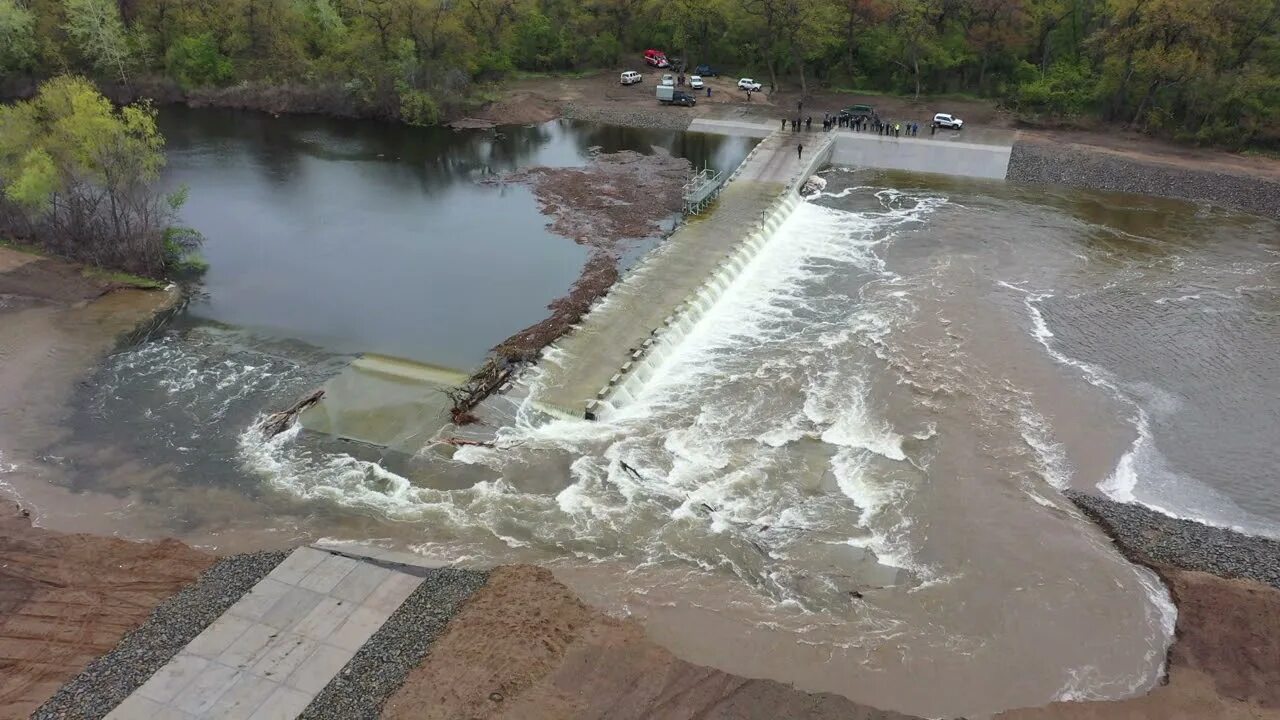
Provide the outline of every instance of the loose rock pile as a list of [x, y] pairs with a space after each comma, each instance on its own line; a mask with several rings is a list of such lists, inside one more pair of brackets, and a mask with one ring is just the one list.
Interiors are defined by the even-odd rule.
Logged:
[[1191, 521], [1172, 518], [1136, 504], [1115, 502], [1108, 499], [1067, 489], [1065, 494], [1088, 515], [1102, 526], [1134, 560], [1154, 562], [1231, 578], [1251, 579], [1280, 589], [1280, 541], [1242, 534], [1229, 529], [1214, 527]]
[[1095, 152], [1067, 145], [1053, 145], [1031, 142], [1014, 143], [1006, 177], [1010, 181], [1144, 194], [1208, 202], [1280, 220], [1280, 183], [1261, 178], [1143, 162], [1099, 151]]

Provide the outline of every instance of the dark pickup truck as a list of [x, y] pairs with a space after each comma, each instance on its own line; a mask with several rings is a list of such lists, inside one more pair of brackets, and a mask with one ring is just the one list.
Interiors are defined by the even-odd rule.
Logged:
[[864, 118], [871, 119], [877, 116], [872, 106], [863, 104], [858, 104], [846, 108], [840, 111], [839, 116], [845, 119], [851, 119]]

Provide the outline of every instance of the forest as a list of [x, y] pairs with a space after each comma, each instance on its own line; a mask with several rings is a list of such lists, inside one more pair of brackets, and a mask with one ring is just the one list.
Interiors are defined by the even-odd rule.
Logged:
[[416, 124], [434, 124], [493, 93], [494, 84], [514, 74], [639, 66], [639, 51], [651, 47], [731, 73], [749, 73], [773, 85], [808, 92], [819, 89], [935, 96], [948, 94], [991, 98], [1030, 123], [1120, 126], [1188, 142], [1235, 148], [1280, 149], [1280, 0], [0, 0], [0, 85], [9, 90], [66, 72], [90, 75], [100, 86], [169, 87], [181, 92], [306, 92], [347, 113], [394, 118]]

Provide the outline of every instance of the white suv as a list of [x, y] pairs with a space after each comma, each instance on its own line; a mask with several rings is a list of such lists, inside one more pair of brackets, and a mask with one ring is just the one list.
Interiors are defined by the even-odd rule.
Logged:
[[737, 86], [740, 89], [750, 92], [758, 92], [762, 90], [761, 84], [750, 78], [743, 78], [738, 81]]
[[950, 114], [942, 113], [937, 113], [933, 119], [933, 126], [941, 128], [949, 128], [958, 130], [962, 129], [964, 124], [963, 120]]
[[632, 71], [621, 72], [620, 79], [621, 85], [628, 85], [642, 82], [642, 75], [638, 72]]

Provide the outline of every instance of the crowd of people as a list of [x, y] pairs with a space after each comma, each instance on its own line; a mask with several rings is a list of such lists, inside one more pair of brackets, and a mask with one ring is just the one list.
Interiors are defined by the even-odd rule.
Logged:
[[[836, 128], [847, 128], [857, 132], [872, 132], [881, 136], [896, 137], [919, 137], [921, 126], [920, 122], [899, 120], [885, 121], [876, 114], [862, 115], [832, 114], [824, 113], [820, 127], [824, 133]], [[813, 117], [801, 115], [803, 108], [803, 100], [797, 103], [797, 116], [790, 119], [782, 118], [782, 131], [790, 128], [791, 132], [812, 131]], [[930, 135], [936, 134], [937, 126], [929, 123]]]

